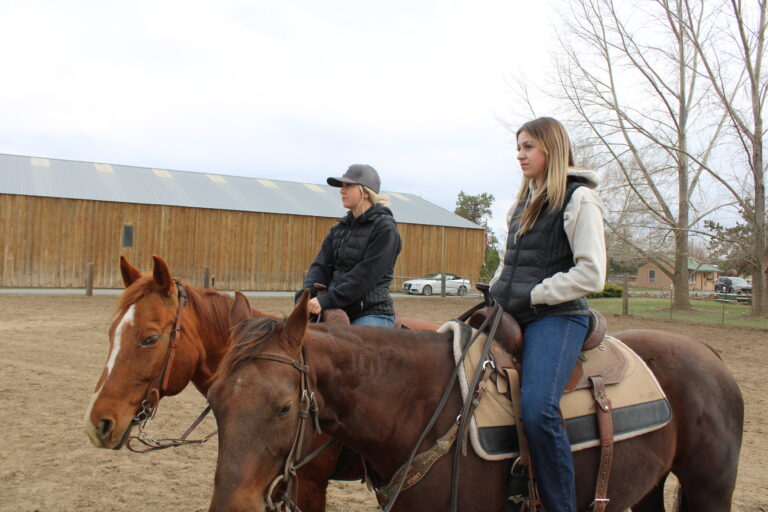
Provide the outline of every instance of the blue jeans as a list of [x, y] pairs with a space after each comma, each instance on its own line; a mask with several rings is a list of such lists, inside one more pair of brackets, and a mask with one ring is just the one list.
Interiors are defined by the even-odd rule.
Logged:
[[524, 430], [529, 442], [534, 471], [543, 505], [547, 512], [576, 512], [575, 478], [570, 444], [559, 409], [560, 399], [575, 366], [588, 329], [588, 317], [584, 315], [543, 317], [523, 326], [524, 340], [521, 391], [521, 416]]
[[394, 315], [365, 315], [356, 318], [350, 322], [353, 325], [370, 325], [377, 326], [394, 327]]

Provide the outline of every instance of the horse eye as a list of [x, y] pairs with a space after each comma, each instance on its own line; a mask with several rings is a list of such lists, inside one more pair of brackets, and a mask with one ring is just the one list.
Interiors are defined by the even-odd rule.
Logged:
[[277, 415], [280, 416], [285, 416], [291, 409], [291, 404], [287, 404], [281, 408], [278, 412]]
[[147, 347], [152, 346], [156, 344], [160, 337], [160, 335], [151, 335], [153, 336], [149, 336], [142, 341], [140, 342], [140, 346], [143, 347]]

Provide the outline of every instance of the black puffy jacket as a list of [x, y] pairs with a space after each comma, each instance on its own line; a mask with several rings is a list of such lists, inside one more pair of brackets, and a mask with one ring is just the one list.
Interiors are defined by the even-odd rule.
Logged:
[[380, 314], [385, 315], [394, 315], [393, 303], [389, 291], [396, 259], [401, 249], [401, 241], [391, 209], [381, 205], [374, 205], [356, 218], [349, 212], [329, 232], [324, 240], [320, 251], [311, 265], [305, 278], [301, 289], [296, 295], [297, 299], [304, 289], [310, 289], [314, 296], [314, 282], [328, 285], [328, 292], [318, 297], [322, 309], [342, 308], [351, 319], [366, 315]]

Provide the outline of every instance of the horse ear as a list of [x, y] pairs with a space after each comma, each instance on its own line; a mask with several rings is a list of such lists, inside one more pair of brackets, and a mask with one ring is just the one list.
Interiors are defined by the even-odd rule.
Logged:
[[290, 344], [292, 348], [297, 349], [301, 347], [302, 342], [308, 323], [308, 305], [310, 294], [309, 290], [305, 289], [293, 311], [285, 321], [284, 330], [284, 337]]
[[245, 295], [238, 291], [235, 291], [235, 298], [229, 314], [230, 326], [234, 327], [234, 326], [247, 319], [251, 318], [252, 314], [249, 302]]
[[171, 275], [165, 262], [160, 256], [154, 255], [152, 257], [154, 262], [153, 271], [153, 278], [160, 291], [170, 295], [173, 282]]
[[128, 287], [141, 277], [141, 272], [130, 264], [125, 257], [121, 255], [120, 258], [120, 269], [123, 281], [126, 288]]

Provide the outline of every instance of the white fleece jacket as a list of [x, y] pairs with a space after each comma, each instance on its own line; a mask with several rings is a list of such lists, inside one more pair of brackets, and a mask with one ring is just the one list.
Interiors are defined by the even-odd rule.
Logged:
[[[564, 211], [564, 227], [574, 258], [575, 266], [566, 272], [559, 272], [545, 279], [531, 290], [531, 305], [542, 304], [553, 305], [577, 299], [589, 293], [602, 291], [606, 279], [607, 259], [603, 223], [603, 203], [594, 189], [598, 186], [598, 175], [592, 170], [569, 168], [568, 176], [577, 176], [587, 181], [587, 186], [579, 187], [573, 194]], [[491, 286], [497, 281], [501, 274], [504, 264], [505, 246], [499, 250], [500, 263], [492, 280]], [[515, 204], [507, 213], [507, 229], [511, 225]], [[535, 193], [533, 187], [530, 192]]]

